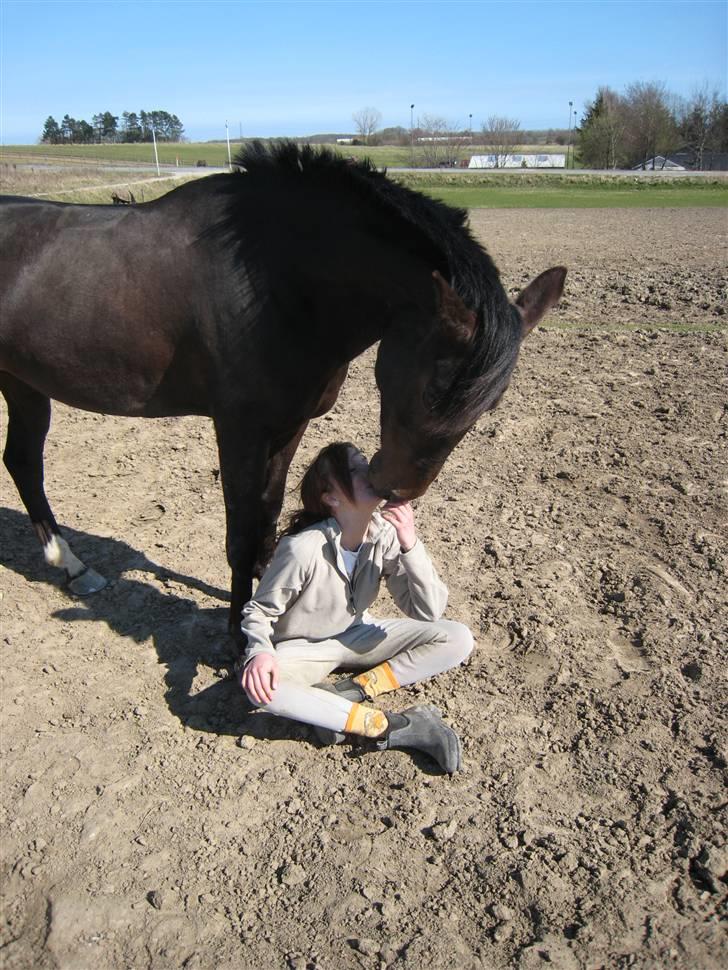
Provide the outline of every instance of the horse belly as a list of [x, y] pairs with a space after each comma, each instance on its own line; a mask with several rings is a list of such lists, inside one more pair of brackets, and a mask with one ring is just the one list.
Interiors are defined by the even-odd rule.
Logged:
[[3, 282], [3, 311], [0, 326], [0, 370], [5, 370], [47, 396], [74, 407], [97, 412], [133, 416], [153, 416], [199, 413], [203, 395], [193, 373], [180, 378], [190, 351], [181, 352], [189, 326], [184, 318], [184, 306], [176, 305], [173, 293], [164, 305], [138, 281], [149, 278], [139, 272], [138, 257], [120, 254], [99, 244], [70, 258], [69, 247], [58, 242], [45, 247]]

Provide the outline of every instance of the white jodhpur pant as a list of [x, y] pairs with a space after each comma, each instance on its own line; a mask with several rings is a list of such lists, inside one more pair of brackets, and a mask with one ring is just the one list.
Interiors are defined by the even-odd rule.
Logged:
[[473, 650], [473, 638], [469, 629], [459, 622], [447, 620], [430, 622], [407, 619], [376, 619], [370, 617], [333, 638], [317, 641], [298, 639], [279, 642], [276, 646], [276, 655], [279, 665], [279, 685], [271, 702], [259, 708], [264, 711], [337, 731], [344, 730], [353, 703], [334, 693], [313, 686], [338, 668], [357, 671], [368, 670], [386, 661], [400, 686], [406, 686], [439, 674], [462, 663]]

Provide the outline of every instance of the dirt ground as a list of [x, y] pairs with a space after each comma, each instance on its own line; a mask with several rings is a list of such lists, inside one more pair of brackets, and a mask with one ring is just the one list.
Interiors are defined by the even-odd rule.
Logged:
[[[447, 615], [470, 624], [478, 645], [466, 667], [384, 699], [391, 710], [425, 700], [437, 704], [463, 739], [465, 770], [451, 779], [408, 752], [365, 753], [318, 746], [306, 728], [251, 711], [240, 692], [219, 674], [228, 649], [224, 633], [228, 574], [223, 553], [223, 514], [212, 428], [201, 418], [141, 422], [57, 409], [46, 452], [48, 493], [76, 551], [110, 579], [109, 589], [84, 601], [68, 597], [59, 574], [45, 566], [9, 478], [0, 470], [2, 931], [0, 965], [7, 970], [58, 970], [434, 968], [683, 968], [713, 970], [728, 965], [726, 918], [726, 477], [728, 341], [725, 325], [726, 210], [478, 211], [471, 221], [513, 289], [554, 262], [570, 266], [565, 299], [549, 321], [571, 325], [532, 333], [504, 403], [468, 434], [416, 511], [420, 532], [452, 594]], [[377, 413], [370, 352], [357, 362], [335, 409], [310, 427], [295, 463], [293, 481], [320, 446], [343, 436], [375, 450]], [[658, 329], [678, 322], [700, 328], [695, 333]]]

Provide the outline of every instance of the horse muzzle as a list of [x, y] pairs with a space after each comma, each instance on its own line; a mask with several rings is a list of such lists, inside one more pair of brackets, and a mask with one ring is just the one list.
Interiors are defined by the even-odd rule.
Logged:
[[435, 475], [413, 483], [411, 476], [406, 475], [403, 471], [396, 470], [391, 474], [387, 472], [386, 464], [381, 456], [381, 452], [377, 452], [371, 460], [368, 471], [371, 487], [382, 499], [389, 500], [411, 501], [424, 494]]

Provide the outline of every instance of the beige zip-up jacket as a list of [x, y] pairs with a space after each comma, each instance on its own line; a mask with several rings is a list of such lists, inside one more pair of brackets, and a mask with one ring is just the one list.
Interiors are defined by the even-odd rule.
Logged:
[[243, 608], [241, 627], [247, 638], [246, 662], [261, 653], [275, 654], [275, 645], [282, 641], [300, 638], [315, 641], [328, 639], [361, 622], [366, 611], [376, 598], [382, 577], [400, 609], [411, 619], [437, 621], [445, 611], [448, 594], [420, 540], [406, 553], [402, 553], [394, 528], [375, 512], [367, 536], [360, 549], [352, 579], [348, 578], [341, 553], [341, 530], [335, 518], [329, 518], [279, 542], [273, 560], [261, 580], [253, 597]]

